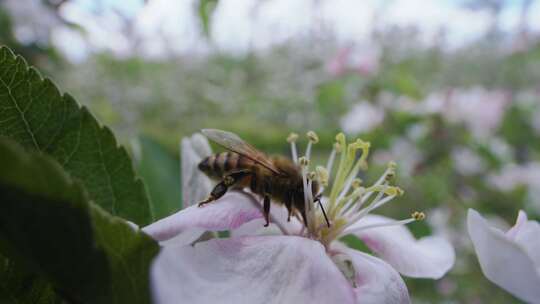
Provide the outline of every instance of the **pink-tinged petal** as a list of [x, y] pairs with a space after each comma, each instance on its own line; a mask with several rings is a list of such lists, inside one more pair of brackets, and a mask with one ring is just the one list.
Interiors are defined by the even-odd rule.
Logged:
[[[394, 226], [370, 228], [353, 234], [363, 240], [369, 248], [402, 274], [409, 277], [438, 279], [451, 269], [455, 261], [455, 254], [453, 246], [444, 238], [437, 236], [429, 236], [416, 240], [407, 228], [403, 226]], [[358, 223], [350, 227], [349, 232], [364, 226], [395, 221], [386, 217], [374, 215], [368, 215]]]
[[205, 230], [214, 231], [218, 231], [234, 229], [249, 221], [262, 217], [262, 213], [253, 200], [249, 195], [236, 191], [232, 191], [216, 201], [208, 204], [202, 207], [195, 205], [182, 210], [172, 215], [143, 228], [144, 231], [158, 241], [163, 242], [171, 239], [186, 231], [193, 229], [200, 229], [201, 233]]
[[187, 138], [183, 138], [181, 142], [181, 163], [182, 191], [183, 207], [186, 208], [199, 202], [206, 198], [212, 189], [212, 184], [209, 178], [202, 172], [198, 169], [198, 165], [201, 160], [211, 154], [211, 150], [207, 140], [203, 135], [197, 133], [192, 136]]
[[502, 232], [489, 226], [486, 220], [475, 210], [469, 209], [467, 221], [469, 234], [472, 240], [482, 271], [487, 278], [494, 283], [522, 300], [532, 303], [540, 303], [540, 274], [533, 261], [522, 247]]
[[347, 248], [342, 252], [349, 256], [354, 268], [356, 287], [354, 290], [356, 294], [358, 304], [403, 304], [410, 303], [410, 300], [407, 288], [403, 280], [400, 276], [398, 272], [387, 263], [382, 260], [359, 251]]
[[271, 235], [284, 235], [280, 229], [276, 224], [271, 222], [268, 227], [263, 227], [266, 222], [263, 218], [260, 219], [256, 219], [252, 221], [246, 223], [237, 228], [230, 231], [230, 237], [252, 236]]
[[355, 296], [352, 288], [328, 256], [320, 243], [304, 238], [289, 236], [262, 236], [260, 237], [244, 237], [225, 239], [216, 239], [198, 243], [194, 246], [182, 246], [164, 247], [153, 263], [151, 270], [151, 280], [154, 302], [158, 304], [167, 304], [188, 303], [192, 304], [205, 303], [247, 303], [251, 304], [294, 303], [355, 303]]
[[257, 219], [244, 224], [238, 228], [231, 231], [231, 237], [254, 235], [279, 235], [284, 234], [282, 230], [285, 230], [285, 233], [294, 235], [299, 233], [303, 226], [303, 225], [296, 217], [291, 217], [291, 221], [287, 223], [288, 210], [283, 206], [272, 204], [270, 211], [271, 214], [269, 227], [263, 227], [266, 221], [263, 219]]

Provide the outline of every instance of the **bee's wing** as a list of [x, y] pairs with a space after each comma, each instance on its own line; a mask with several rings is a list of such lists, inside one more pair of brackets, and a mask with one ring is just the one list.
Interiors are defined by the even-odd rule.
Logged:
[[270, 170], [275, 173], [281, 175], [287, 175], [277, 168], [273, 163], [266, 155], [255, 148], [240, 138], [240, 137], [233, 133], [221, 130], [215, 129], [203, 129], [202, 133], [211, 140], [229, 150], [233, 152], [237, 153], [250, 159], [256, 162]]

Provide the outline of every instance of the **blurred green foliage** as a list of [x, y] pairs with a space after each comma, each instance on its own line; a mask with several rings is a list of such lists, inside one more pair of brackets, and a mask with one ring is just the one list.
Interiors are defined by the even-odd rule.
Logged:
[[180, 163], [178, 157], [167, 149], [150, 138], [143, 136], [135, 143], [134, 150], [138, 150], [138, 154], [136, 158], [136, 169], [142, 179], [144, 180], [149, 192], [150, 199], [154, 202], [160, 202], [157, 204], [152, 204], [154, 218], [160, 219], [181, 209], [181, 202]]

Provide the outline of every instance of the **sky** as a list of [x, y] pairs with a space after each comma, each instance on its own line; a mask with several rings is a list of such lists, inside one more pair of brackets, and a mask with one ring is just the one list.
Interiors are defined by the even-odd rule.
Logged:
[[[55, 43], [74, 61], [82, 60], [93, 50], [108, 50], [119, 56], [127, 56], [133, 52], [134, 37], [136, 37], [138, 52], [145, 56], [158, 58], [170, 55], [194, 52], [203, 53], [215, 48], [223, 51], [241, 54], [251, 49], [263, 49], [299, 37], [309, 35], [321, 28], [329, 29], [338, 42], [344, 44], [369, 42], [373, 29], [388, 28], [395, 26], [414, 26], [418, 28], [423, 41], [429, 45], [444, 27], [449, 47], [459, 47], [486, 33], [491, 23], [490, 15], [483, 11], [472, 11], [461, 6], [458, 0], [427, 1], [423, 0], [270, 0], [266, 1], [250, 0], [221, 0], [212, 17], [211, 44], [202, 36], [195, 9], [195, 0], [149, 0], [146, 6], [142, 0], [76, 0], [62, 7], [61, 13], [66, 19], [79, 24], [85, 29], [86, 39], [81, 38], [80, 33], [65, 29], [55, 32]], [[521, 0], [512, 0], [503, 10], [499, 24], [504, 31], [512, 31], [518, 26]], [[528, 23], [532, 31], [540, 31], [540, 0], [531, 5]], [[131, 40], [125, 37], [124, 19], [132, 21], [134, 26], [131, 32]]]

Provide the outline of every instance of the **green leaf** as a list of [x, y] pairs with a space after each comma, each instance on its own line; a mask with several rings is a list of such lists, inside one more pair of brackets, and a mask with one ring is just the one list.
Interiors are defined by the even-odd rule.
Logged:
[[210, 18], [218, 3], [218, 0], [199, 0], [198, 5], [198, 12], [203, 31], [206, 37], [210, 37]]
[[91, 199], [103, 208], [113, 214], [142, 225], [150, 223], [152, 218], [148, 197], [141, 181], [136, 179], [131, 161], [124, 148], [119, 147], [111, 131], [105, 127], [101, 127], [85, 107], [80, 107], [72, 97], [66, 94], [61, 95], [53, 83], [47, 79], [42, 79], [38, 72], [28, 66], [20, 56], [16, 57], [7, 47], [0, 47], [0, 134], [16, 140], [26, 148], [50, 155], [73, 177], [82, 181]]
[[58, 297], [49, 281], [40, 276], [21, 267], [20, 263], [16, 263], [0, 256], [0, 303], [15, 303], [20, 304], [41, 303], [45, 304], [54, 303], [61, 303], [61, 298]]
[[158, 219], [165, 217], [181, 209], [181, 199], [180, 166], [179, 159], [175, 157], [164, 147], [155, 141], [143, 135], [138, 142], [140, 153], [140, 159], [136, 164], [137, 171], [145, 180], [152, 203], [154, 216]]
[[76, 303], [149, 303], [149, 267], [152, 259], [159, 250], [158, 244], [147, 235], [130, 227], [126, 221], [109, 215], [99, 207], [92, 203], [82, 185], [77, 181], [72, 181], [57, 163], [48, 156], [35, 152], [29, 153], [9, 139], [0, 138], [0, 200], [2, 208], [0, 215], [0, 248], [10, 260], [25, 261], [25, 266], [51, 281], [58, 293], [69, 302]]

